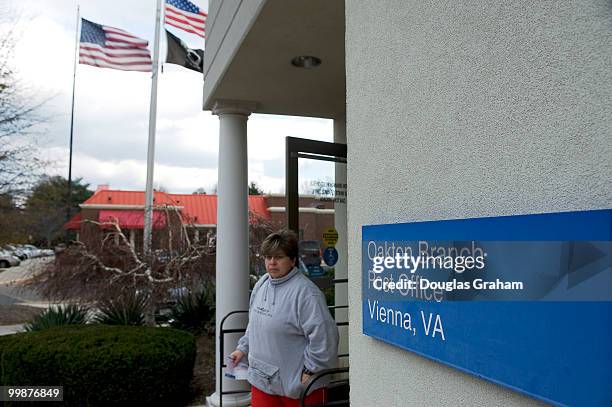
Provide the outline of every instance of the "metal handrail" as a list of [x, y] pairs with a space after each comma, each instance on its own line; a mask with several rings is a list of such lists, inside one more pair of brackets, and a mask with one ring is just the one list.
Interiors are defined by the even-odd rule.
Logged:
[[234, 314], [243, 313], [247, 313], [250, 311], [246, 310], [237, 310], [229, 313], [221, 320], [220, 325], [220, 329], [222, 329], [223, 325], [228, 317]]
[[223, 403], [223, 394], [239, 394], [250, 393], [250, 390], [223, 391], [223, 368], [228, 366], [224, 362], [224, 335], [228, 333], [237, 333], [246, 332], [246, 329], [223, 329], [223, 326], [228, 317], [235, 314], [246, 313], [248, 314], [249, 310], [237, 310], [229, 313], [223, 317], [220, 323], [219, 338], [220, 343], [219, 350], [220, 363], [219, 372], [219, 407], [222, 407]]
[[[246, 332], [246, 329], [239, 329], [235, 328], [229, 329], [223, 329], [224, 324], [229, 316], [237, 314], [248, 313], [250, 312], [247, 310], [236, 310], [238, 311], [233, 311], [225, 315], [222, 319], [220, 323], [219, 339], [220, 343], [219, 350], [220, 365], [219, 370], [219, 407], [222, 407], [223, 401], [223, 395], [238, 394], [250, 393], [250, 390], [223, 391], [223, 368], [228, 367], [224, 362], [224, 336], [225, 334]], [[343, 369], [349, 370], [346, 368], [340, 368], [340, 370], [334, 369], [330, 369], [319, 372], [314, 377], [316, 377], [324, 372], [337, 370], [337, 373], [341, 373]], [[337, 306], [328, 306], [329, 310], [334, 309], [348, 308], [348, 305], [341, 305]], [[337, 322], [336, 326], [348, 326], [349, 322]], [[337, 357], [348, 357], [348, 354], [341, 354]], [[327, 406], [332, 406], [336, 404], [330, 402]]]
[[[305, 400], [307, 396], [310, 389], [316, 381], [325, 376], [340, 373], [345, 373], [349, 372], [349, 367], [326, 369], [316, 373], [309, 379], [306, 386], [302, 392], [300, 398], [300, 407], [305, 407]], [[349, 400], [343, 401], [332, 402], [310, 407], [317, 407], [341, 405], [346, 405]], [[348, 383], [348, 380], [344, 380], [342, 381], [338, 381], [338, 383]]]

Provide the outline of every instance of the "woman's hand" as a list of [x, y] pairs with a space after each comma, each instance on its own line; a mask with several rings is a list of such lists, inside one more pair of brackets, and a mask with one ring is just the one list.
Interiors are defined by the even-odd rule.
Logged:
[[305, 384], [309, 381], [312, 376], [305, 373], [302, 373], [301, 379], [301, 383], [304, 384]]
[[230, 354], [230, 358], [235, 366], [240, 362], [245, 355], [243, 352], [237, 349], [238, 350], [236, 350]]

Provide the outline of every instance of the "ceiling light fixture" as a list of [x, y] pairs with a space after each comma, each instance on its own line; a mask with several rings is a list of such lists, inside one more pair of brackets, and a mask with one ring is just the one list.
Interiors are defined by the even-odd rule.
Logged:
[[312, 56], [297, 56], [291, 60], [291, 64], [296, 67], [307, 69], [312, 69], [317, 67], [323, 62], [319, 58]]

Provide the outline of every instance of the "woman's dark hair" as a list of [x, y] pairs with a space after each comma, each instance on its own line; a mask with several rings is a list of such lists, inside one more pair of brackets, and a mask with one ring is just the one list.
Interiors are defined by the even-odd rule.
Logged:
[[296, 234], [292, 231], [288, 230], [281, 230], [280, 232], [273, 233], [266, 237], [261, 246], [261, 252], [263, 256], [272, 255], [279, 250], [281, 250], [292, 259], [296, 259], [298, 256], [298, 242]]

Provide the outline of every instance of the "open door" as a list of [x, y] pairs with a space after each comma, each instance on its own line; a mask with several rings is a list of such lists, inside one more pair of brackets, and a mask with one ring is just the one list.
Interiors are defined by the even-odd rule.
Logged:
[[[339, 369], [334, 374], [335, 390], [330, 392], [330, 396], [338, 403], [343, 399], [348, 404], [348, 356], [349, 352], [348, 335], [348, 268], [347, 250], [348, 244], [346, 213], [347, 192], [346, 177], [347, 149], [346, 144], [333, 143], [290, 137], [286, 137], [286, 204], [287, 226], [297, 234], [300, 240], [300, 257], [304, 259], [311, 280], [321, 288], [326, 295], [329, 307], [336, 320], [340, 335], [339, 358]], [[316, 182], [314, 196], [300, 198], [300, 174], [308, 165], [300, 165], [299, 159], [309, 162], [327, 162], [324, 172], [328, 173], [323, 180]], [[321, 254], [315, 256], [318, 246]]]
[[[346, 180], [337, 180], [337, 166], [346, 166], [347, 149], [345, 144], [332, 143], [291, 137], [286, 137], [286, 202], [287, 227], [298, 235], [300, 242], [300, 256], [311, 278], [320, 288], [325, 289], [336, 283], [345, 282], [347, 274], [339, 270], [339, 274], [344, 278], [337, 279], [325, 272], [336, 265], [346, 268], [346, 249], [339, 252], [337, 245], [339, 238], [347, 242], [346, 217]], [[318, 181], [313, 185], [314, 195], [300, 201], [299, 192], [300, 183], [298, 159], [322, 161], [334, 163], [326, 169], [332, 173], [323, 180]], [[321, 264], [316, 264], [319, 259]]]

